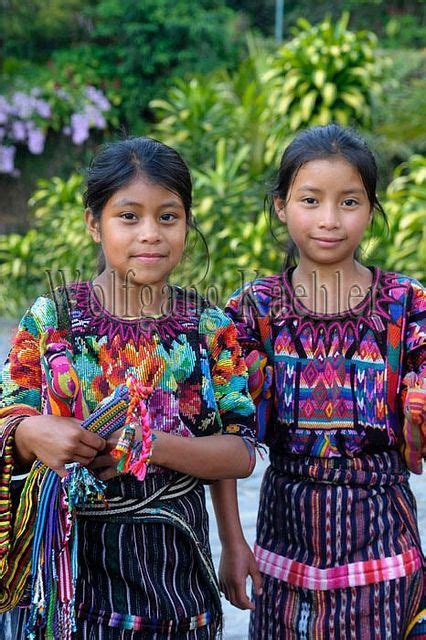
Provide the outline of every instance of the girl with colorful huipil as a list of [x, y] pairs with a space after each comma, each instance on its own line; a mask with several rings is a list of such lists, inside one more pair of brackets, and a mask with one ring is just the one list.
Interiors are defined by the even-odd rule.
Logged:
[[22, 319], [3, 372], [0, 412], [1, 430], [0, 611], [13, 609], [14, 640], [20, 637], [66, 639], [208, 639], [216, 637], [221, 627], [220, 595], [210, 553], [203, 481], [247, 476], [253, 468], [254, 407], [247, 388], [247, 369], [237, 341], [235, 325], [224, 314], [193, 292], [167, 285], [169, 275], [181, 260], [189, 228], [194, 225], [191, 215], [191, 181], [188, 168], [176, 151], [150, 138], [136, 138], [107, 145], [95, 158], [88, 172], [85, 219], [90, 236], [102, 247], [104, 266], [94, 281], [73, 283], [38, 298]]
[[[219, 576], [227, 598], [237, 606], [252, 609], [249, 636], [252, 640], [377, 640], [425, 637], [426, 610], [422, 614], [423, 559], [416, 517], [416, 504], [408, 483], [409, 471], [420, 473], [425, 444], [424, 416], [425, 396], [425, 294], [420, 283], [407, 276], [361, 265], [357, 250], [375, 212], [384, 213], [376, 197], [376, 164], [371, 151], [353, 131], [334, 125], [312, 128], [299, 134], [284, 152], [271, 197], [271, 210], [287, 228], [291, 243], [289, 257], [283, 273], [251, 281], [231, 297], [226, 312], [235, 321], [248, 366], [251, 392], [257, 406], [258, 438], [269, 446], [270, 462], [262, 482], [254, 558], [242, 535], [237, 513], [234, 481], [224, 481], [215, 488], [223, 551]], [[254, 603], [249, 602], [244, 588], [247, 573], [254, 579]]]

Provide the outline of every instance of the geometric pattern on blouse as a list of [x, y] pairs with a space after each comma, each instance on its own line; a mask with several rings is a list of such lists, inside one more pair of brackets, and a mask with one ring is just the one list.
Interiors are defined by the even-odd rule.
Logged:
[[399, 274], [387, 273], [372, 267], [373, 282], [368, 295], [356, 306], [339, 314], [316, 314], [305, 308], [295, 296], [291, 282], [292, 268], [281, 274], [262, 278], [246, 284], [230, 298], [225, 311], [237, 326], [240, 341], [249, 360], [258, 363], [250, 369], [250, 391], [256, 399], [259, 431], [269, 445], [290, 453], [325, 457], [358, 455], [363, 451], [382, 450], [399, 447], [401, 440], [402, 410], [401, 397], [407, 374], [411, 372], [420, 373], [425, 364], [425, 326], [426, 310], [425, 291], [417, 281]]

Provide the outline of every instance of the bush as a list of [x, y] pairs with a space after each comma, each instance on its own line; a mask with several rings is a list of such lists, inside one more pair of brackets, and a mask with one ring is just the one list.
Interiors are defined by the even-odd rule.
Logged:
[[[117, 88], [123, 99], [121, 113], [133, 133], [136, 120], [145, 114], [150, 100], [164, 93], [164, 88], [173, 75], [182, 77], [189, 73], [207, 73], [220, 66], [233, 66], [238, 58], [241, 43], [234, 20], [234, 12], [226, 7], [222, 0], [208, 1], [189, 0], [185, 3], [172, 0], [146, 0], [140, 3], [129, 0], [100, 0], [95, 5], [86, 9], [85, 14], [92, 25], [87, 42], [76, 47], [71, 53], [75, 63], [82, 68], [95, 69], [99, 80]], [[68, 57], [68, 51], [60, 55], [62, 61]]]
[[24, 235], [14, 234], [0, 236], [0, 316], [17, 317], [32, 299], [49, 289], [49, 272], [55, 284], [61, 284], [61, 270], [67, 281], [85, 277], [91, 277], [95, 271], [96, 255], [96, 248], [85, 228], [83, 217], [83, 207], [81, 194], [82, 184], [82, 177], [75, 173], [67, 181], [56, 177], [49, 181], [39, 181], [38, 188], [30, 201], [34, 216], [34, 227]]
[[422, 280], [426, 272], [426, 157], [414, 154], [407, 162], [403, 163], [395, 169], [394, 178], [388, 187], [386, 192], [385, 209], [389, 217], [390, 229], [390, 240], [382, 250], [384, 266], [388, 269], [407, 274]]
[[388, 183], [392, 178], [392, 173], [395, 166], [408, 159], [412, 155], [426, 153], [426, 132], [424, 124], [424, 114], [421, 106], [426, 102], [426, 81], [424, 70], [426, 63], [426, 55], [425, 51], [407, 50], [388, 52], [392, 62], [387, 71], [384, 86], [384, 101], [383, 108], [377, 110], [374, 115], [372, 131], [375, 137], [373, 144], [379, 155], [385, 159], [387, 166], [386, 170]]
[[93, 86], [75, 82], [67, 84], [65, 89], [57, 80], [50, 80], [40, 86], [30, 86], [15, 79], [15, 87], [5, 95], [0, 95], [0, 173], [8, 174], [16, 177], [20, 172], [15, 167], [15, 154], [18, 147], [27, 149], [32, 154], [39, 155], [43, 153], [46, 139], [49, 130], [60, 132], [70, 137], [73, 144], [80, 145], [88, 139], [90, 130], [105, 130], [110, 122], [114, 121], [109, 100], [100, 90]]
[[373, 33], [366, 31], [352, 32], [347, 29], [350, 14], [345, 14], [335, 23], [328, 18], [314, 27], [306, 19], [299, 19], [294, 39], [279, 49], [273, 63], [277, 112], [281, 117], [288, 118], [290, 131], [296, 131], [300, 128], [317, 124], [326, 124], [332, 119], [343, 125], [354, 124], [365, 127], [371, 123], [371, 113], [381, 93], [381, 82], [386, 62], [376, 54], [377, 38]]

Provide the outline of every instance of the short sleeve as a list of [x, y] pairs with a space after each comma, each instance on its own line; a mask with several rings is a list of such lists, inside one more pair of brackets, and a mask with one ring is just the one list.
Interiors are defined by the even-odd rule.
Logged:
[[214, 394], [223, 433], [237, 435], [254, 438], [254, 406], [248, 390], [248, 374], [246, 364], [237, 337], [237, 331], [235, 326], [232, 322], [223, 312], [216, 308], [206, 308], [200, 318], [199, 331], [205, 338], [209, 358]]
[[426, 427], [425, 423], [426, 409], [426, 291], [418, 282], [412, 281], [408, 306], [405, 342], [405, 352], [403, 376], [401, 391], [402, 408], [404, 416], [403, 433], [403, 454], [409, 469], [415, 473], [422, 473], [422, 458], [426, 458]]
[[249, 390], [256, 407], [256, 415], [257, 435], [259, 442], [264, 440], [268, 423], [270, 419], [272, 407], [273, 369], [272, 363], [269, 318], [267, 314], [263, 313], [259, 306], [256, 297], [255, 288], [250, 282], [231, 296], [225, 307], [225, 312], [234, 323], [237, 329], [237, 335], [247, 364], [249, 379]]

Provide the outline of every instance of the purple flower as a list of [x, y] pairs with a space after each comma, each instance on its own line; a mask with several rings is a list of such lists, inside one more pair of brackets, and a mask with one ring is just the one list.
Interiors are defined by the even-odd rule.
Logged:
[[45, 139], [45, 133], [40, 129], [36, 128], [32, 128], [28, 130], [28, 148], [30, 152], [37, 155], [42, 153], [44, 149]]
[[85, 113], [74, 113], [71, 117], [72, 140], [74, 144], [81, 144], [88, 139], [89, 135], [90, 120]]
[[94, 127], [98, 129], [104, 129], [106, 126], [106, 121], [103, 115], [98, 109], [91, 105], [86, 105], [84, 111], [85, 114], [89, 120], [90, 126]]
[[14, 140], [20, 142], [26, 140], [27, 130], [24, 122], [20, 120], [16, 120], [12, 122], [11, 131], [11, 135]]
[[14, 172], [14, 160], [16, 149], [14, 146], [0, 146], [0, 173], [13, 174]]
[[111, 106], [108, 100], [103, 93], [92, 86], [88, 86], [86, 89], [86, 95], [88, 99], [102, 111], [106, 111], [110, 109]]
[[51, 117], [51, 108], [49, 104], [49, 103], [44, 100], [38, 99], [35, 104], [36, 110], [39, 116], [43, 118], [48, 119]]
[[23, 92], [16, 92], [12, 95], [11, 104], [13, 109], [13, 113], [23, 120], [30, 118], [33, 113], [34, 109], [34, 98]]

